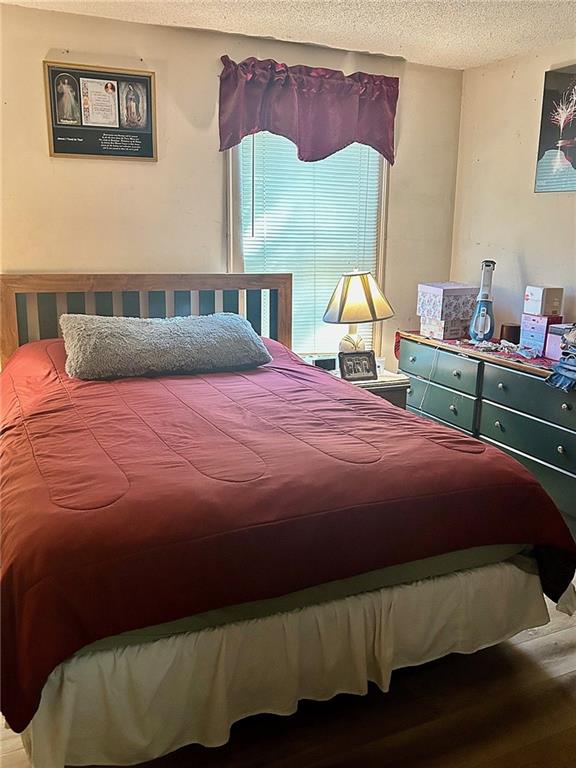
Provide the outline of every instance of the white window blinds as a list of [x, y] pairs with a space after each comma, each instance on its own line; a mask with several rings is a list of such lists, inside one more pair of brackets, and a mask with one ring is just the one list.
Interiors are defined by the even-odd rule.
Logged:
[[[306, 163], [298, 160], [295, 146], [287, 139], [268, 133], [260, 133], [242, 140], [239, 151], [240, 159], [241, 241], [245, 272], [292, 272], [294, 276], [293, 347], [298, 352], [335, 352], [347, 327], [322, 323], [324, 311], [341, 274], [356, 269], [377, 271], [378, 225], [382, 160], [377, 152], [367, 146], [354, 144], [321, 161]], [[372, 323], [358, 326], [369, 347], [372, 337]]]

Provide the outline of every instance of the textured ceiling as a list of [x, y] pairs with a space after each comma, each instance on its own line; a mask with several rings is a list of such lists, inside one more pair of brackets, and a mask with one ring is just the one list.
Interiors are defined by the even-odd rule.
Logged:
[[20, 5], [154, 24], [199, 28], [291, 41], [313, 43], [351, 50], [399, 56], [416, 63], [463, 69], [530, 52], [562, 40], [576, 37], [576, 0], [45, 0], [7, 0]]

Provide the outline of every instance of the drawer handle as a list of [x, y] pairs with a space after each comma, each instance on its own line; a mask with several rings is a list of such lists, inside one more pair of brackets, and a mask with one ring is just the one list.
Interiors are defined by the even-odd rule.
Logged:
[[457, 409], [455, 405], [454, 404], [450, 404], [449, 406], [449, 410], [454, 413], [456, 414], [457, 413]]
[[557, 452], [562, 455], [566, 454], [566, 450], [564, 446], [562, 445], [558, 445], [557, 448]]
[[562, 403], [561, 407], [562, 411], [566, 411], [564, 412], [571, 410], [572, 406], [570, 404], [566, 403]]
[[409, 362], [414, 363], [416, 360], [416, 356], [412, 355], [409, 358]]
[[452, 375], [457, 378], [461, 377], [462, 374], [460, 370], [455, 369], [455, 370], [452, 371]]
[[498, 382], [497, 387], [500, 390], [505, 390], [505, 384], [502, 382]]
[[501, 422], [498, 420], [497, 419], [494, 423], [494, 426], [498, 429], [502, 430], [503, 428]]

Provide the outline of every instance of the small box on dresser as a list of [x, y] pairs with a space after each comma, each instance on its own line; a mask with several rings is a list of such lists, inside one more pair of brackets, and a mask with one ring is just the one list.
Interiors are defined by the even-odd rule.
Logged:
[[535, 315], [523, 313], [521, 323], [520, 342], [521, 346], [532, 349], [537, 352], [540, 356], [544, 354], [544, 350], [546, 345], [546, 340], [549, 327], [554, 324], [558, 324], [562, 322], [562, 316], [556, 315]]
[[560, 314], [562, 308], [563, 294], [563, 288], [557, 288], [538, 286], [527, 286], [525, 292], [523, 312], [532, 315], [556, 315]]
[[455, 320], [437, 320], [421, 317], [420, 330], [421, 335], [431, 338], [440, 340], [459, 339], [466, 337], [469, 325], [469, 321]]
[[470, 322], [474, 309], [478, 290], [477, 286], [453, 282], [439, 282], [435, 283], [422, 283], [418, 285], [417, 310], [417, 316], [430, 320], [445, 321], [449, 322], [453, 321]]
[[562, 350], [561, 346], [563, 334], [572, 328], [574, 324], [568, 323], [563, 324], [552, 324], [549, 326], [546, 341], [545, 356], [550, 359], [558, 361], [562, 358]]

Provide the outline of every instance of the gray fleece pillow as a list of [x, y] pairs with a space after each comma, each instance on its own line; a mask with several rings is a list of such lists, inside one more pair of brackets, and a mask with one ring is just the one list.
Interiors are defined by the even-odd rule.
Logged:
[[62, 314], [60, 321], [67, 355], [66, 371], [69, 376], [82, 379], [102, 379], [167, 374], [183, 374], [250, 369], [270, 362], [271, 358], [261, 339], [245, 319], [233, 313], [218, 313], [213, 315], [151, 319], [95, 316], [78, 314]]

